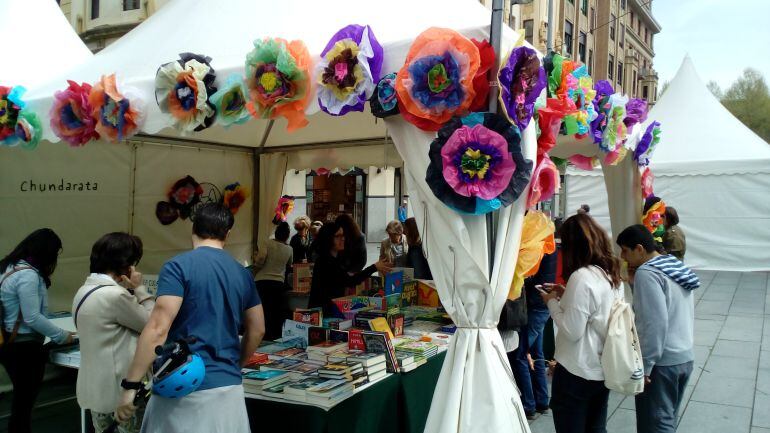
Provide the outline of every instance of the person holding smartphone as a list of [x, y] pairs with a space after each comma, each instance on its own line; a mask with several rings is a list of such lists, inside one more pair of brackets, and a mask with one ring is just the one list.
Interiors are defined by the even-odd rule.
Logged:
[[[113, 413], [117, 407], [121, 391], [121, 380], [125, 377], [135, 352], [139, 335], [148, 321], [156, 300], [142, 284], [142, 274], [135, 270], [143, 254], [143, 246], [140, 238], [126, 233], [115, 232], [104, 235], [93, 245], [90, 258], [90, 274], [73, 299], [72, 313], [80, 338], [81, 362], [77, 382], [77, 400], [82, 409], [91, 410], [91, 418], [96, 432], [102, 432], [114, 421]], [[141, 408], [132, 418], [118, 427], [119, 433], [134, 433], [140, 431], [142, 420]]]

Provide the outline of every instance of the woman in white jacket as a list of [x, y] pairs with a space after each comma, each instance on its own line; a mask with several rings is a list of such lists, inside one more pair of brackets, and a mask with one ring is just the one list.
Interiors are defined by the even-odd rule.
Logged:
[[[148, 320], [155, 301], [142, 284], [142, 275], [135, 268], [142, 256], [142, 242], [138, 237], [119, 232], [106, 234], [94, 244], [90, 258], [90, 274], [75, 296], [73, 302], [73, 315], [80, 339], [81, 363], [77, 383], [77, 399], [81, 408], [90, 410], [95, 431], [104, 431], [113, 421], [113, 413], [118, 405], [122, 381], [134, 356], [138, 337]], [[135, 433], [140, 431], [143, 413], [141, 409], [129, 420], [118, 427], [119, 433]]]
[[608, 326], [609, 313], [615, 298], [620, 296], [620, 265], [618, 259], [614, 256], [610, 240], [604, 230], [587, 214], [578, 214], [567, 219], [561, 229], [561, 244], [563, 277], [567, 282], [567, 287], [550, 285], [550, 293], [543, 292], [542, 296], [558, 329], [555, 346], [555, 358], [558, 364], [554, 372], [550, 405], [557, 433], [605, 433], [609, 391], [604, 385], [604, 376], [600, 361]]

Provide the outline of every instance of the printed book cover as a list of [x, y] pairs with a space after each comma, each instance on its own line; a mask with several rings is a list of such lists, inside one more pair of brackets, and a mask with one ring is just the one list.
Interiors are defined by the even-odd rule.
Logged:
[[351, 329], [349, 332], [349, 337], [348, 346], [349, 350], [355, 350], [364, 351], [366, 350], [366, 346], [362, 335], [362, 331], [358, 329]]
[[364, 341], [366, 345], [367, 351], [377, 353], [383, 353], [386, 357], [386, 364], [388, 372], [395, 373], [398, 365], [396, 355], [388, 334], [383, 332], [372, 332], [366, 331], [362, 333]]

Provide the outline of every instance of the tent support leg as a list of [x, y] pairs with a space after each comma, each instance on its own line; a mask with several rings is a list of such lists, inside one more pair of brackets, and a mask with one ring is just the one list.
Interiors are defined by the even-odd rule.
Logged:
[[260, 202], [260, 187], [261, 181], [260, 158], [264, 151], [265, 146], [275, 121], [271, 119], [268, 124], [259, 145], [254, 151], [253, 157], [254, 161], [254, 173], [252, 194], [253, 200], [252, 204], [253, 208], [253, 236], [252, 240], [253, 246], [253, 251], [257, 251], [258, 247], [259, 231], [259, 221], [261, 217], [259, 204]]
[[[494, 49], [495, 55], [494, 65], [489, 73], [490, 75], [489, 80], [491, 84], [489, 95], [489, 113], [498, 113], [498, 100], [499, 88], [496, 79], [496, 75], [500, 65], [501, 51], [502, 42], [501, 37], [503, 21], [503, 0], [493, 0], [490, 28], [490, 43]], [[486, 227], [488, 251], [488, 277], [491, 283], [493, 272], [495, 252], [496, 228], [494, 214], [491, 212], [486, 214]]]

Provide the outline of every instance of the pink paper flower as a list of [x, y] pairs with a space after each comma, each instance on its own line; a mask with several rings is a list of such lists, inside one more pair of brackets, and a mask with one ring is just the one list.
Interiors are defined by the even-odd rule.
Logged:
[[558, 169], [546, 153], [540, 160], [535, 168], [533, 175], [533, 180], [528, 200], [527, 207], [532, 208], [539, 202], [545, 201], [551, 198], [560, 188], [560, 175]]
[[645, 199], [653, 194], [653, 188], [654, 176], [652, 172], [649, 167], [646, 167], [642, 173], [641, 180], [642, 195]]

